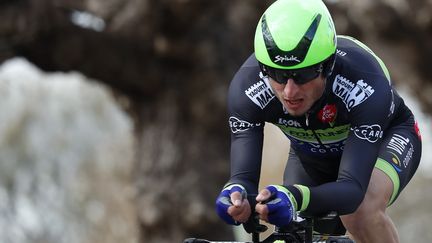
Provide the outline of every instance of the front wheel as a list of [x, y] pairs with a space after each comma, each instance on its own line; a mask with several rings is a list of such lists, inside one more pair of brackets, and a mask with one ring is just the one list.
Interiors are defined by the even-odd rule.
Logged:
[[210, 241], [202, 239], [190, 238], [186, 239], [182, 242], [185, 243], [210, 243]]

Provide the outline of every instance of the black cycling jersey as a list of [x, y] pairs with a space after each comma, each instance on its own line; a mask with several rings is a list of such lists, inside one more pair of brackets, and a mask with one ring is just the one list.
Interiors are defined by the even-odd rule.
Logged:
[[[326, 79], [326, 88], [323, 95], [304, 116], [296, 117], [289, 115], [275, 96], [267, 77], [262, 75], [254, 55], [250, 56], [234, 76], [229, 89], [228, 100], [229, 123], [231, 130], [231, 177], [228, 183], [238, 183], [243, 185], [249, 193], [257, 193], [260, 174], [263, 142], [263, 132], [265, 121], [278, 126], [291, 141], [291, 148], [303, 163], [315, 168], [323, 173], [336, 173], [334, 181], [308, 188], [308, 210], [317, 212], [322, 211], [336, 210], [343, 214], [351, 212], [356, 209], [363, 199], [370, 179], [371, 173], [376, 163], [381, 142], [390, 128], [413, 119], [413, 115], [392, 86], [387, 69], [380, 59], [362, 43], [350, 37], [338, 35], [336, 59], [333, 73]], [[288, 186], [299, 204], [303, 204], [302, 199], [304, 192], [298, 187]], [[319, 203], [312, 203], [315, 199], [323, 200], [321, 205], [333, 205], [322, 208]]]

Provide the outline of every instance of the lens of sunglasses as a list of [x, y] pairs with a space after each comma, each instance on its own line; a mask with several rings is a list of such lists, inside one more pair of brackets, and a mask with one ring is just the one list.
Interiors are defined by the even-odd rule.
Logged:
[[261, 69], [263, 73], [267, 75], [271, 78], [278, 83], [282, 84], [286, 84], [289, 78], [293, 79], [295, 83], [299, 85], [304, 84], [311, 81], [316, 78], [320, 75], [323, 69], [323, 63], [318, 63], [320, 64], [315, 65], [305, 68], [293, 70], [287, 70], [274, 68], [264, 65], [260, 64]]

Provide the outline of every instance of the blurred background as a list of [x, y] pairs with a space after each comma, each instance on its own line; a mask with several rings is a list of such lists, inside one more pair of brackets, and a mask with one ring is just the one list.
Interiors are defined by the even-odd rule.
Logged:
[[[273, 1], [263, 0], [233, 0], [227, 1], [177, 0], [2, 0], [0, 6], [0, 243], [40, 243], [181, 242], [185, 237], [197, 237], [222, 240], [233, 240], [233, 230], [218, 219], [214, 211], [214, 201], [229, 175], [229, 134], [226, 111], [226, 92], [232, 76], [253, 49], [253, 36], [257, 22], [262, 13]], [[432, 2], [428, 0], [330, 0], [326, 3], [334, 17], [337, 33], [353, 36], [365, 43], [380, 56], [389, 68], [394, 84], [412, 108], [419, 121], [424, 141], [422, 162], [418, 172], [398, 200], [389, 210], [399, 230], [401, 242], [431, 242], [432, 176], [431, 148], [432, 78], [431, 58], [432, 52]], [[263, 160], [263, 184], [280, 182], [280, 174], [285, 163], [289, 145], [280, 132], [268, 123], [266, 130]]]

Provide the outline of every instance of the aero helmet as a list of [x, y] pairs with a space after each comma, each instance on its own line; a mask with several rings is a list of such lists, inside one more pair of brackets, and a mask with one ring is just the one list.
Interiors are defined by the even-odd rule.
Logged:
[[289, 70], [305, 68], [320, 63], [327, 62], [324, 68], [325, 75], [329, 75], [332, 70], [334, 62], [334, 55], [336, 51], [336, 33], [333, 21], [329, 12], [322, 0], [277, 0], [264, 12], [257, 25], [254, 42], [255, 55], [260, 64], [272, 68]]

